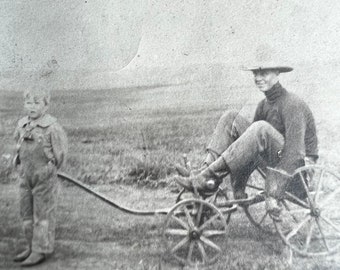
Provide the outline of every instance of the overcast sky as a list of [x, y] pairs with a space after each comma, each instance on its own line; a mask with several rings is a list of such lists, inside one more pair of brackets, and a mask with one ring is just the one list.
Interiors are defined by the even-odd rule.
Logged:
[[287, 63], [311, 62], [316, 64], [332, 61], [339, 61], [340, 1], [334, 0], [176, 0], [71, 0], [29, 0], [1, 0], [0, 5], [0, 71], [15, 71], [39, 69], [52, 59], [57, 60], [61, 71], [113, 72], [122, 69], [144, 68], [159, 66], [182, 66], [194, 63], [220, 62], [232, 65], [253, 63], [258, 47], [274, 48], [275, 53], [280, 61]]
[[127, 64], [136, 54], [141, 36], [142, 23], [144, 18], [145, 8], [144, 0], [63, 0], [0, 0], [0, 43], [1, 69], [34, 69], [42, 66], [51, 59], [56, 59], [61, 69], [70, 70], [82, 69], [87, 70], [116, 70]]
[[258, 47], [265, 46], [273, 48], [283, 61], [293, 62], [308, 61], [321, 61], [340, 60], [339, 40], [340, 30], [340, 1], [328, 0], [324, 1], [312, 0], [242, 0], [235, 1], [217, 0], [179, 0], [169, 1], [151, 0], [148, 17], [144, 25], [144, 31], [139, 49], [139, 57], [135, 65], [157, 65], [163, 61], [167, 64], [183, 64], [193, 62], [209, 62], [244, 63], [252, 61]]

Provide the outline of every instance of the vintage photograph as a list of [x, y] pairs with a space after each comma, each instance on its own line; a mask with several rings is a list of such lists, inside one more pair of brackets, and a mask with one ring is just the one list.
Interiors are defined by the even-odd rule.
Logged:
[[231, 270], [340, 269], [340, 2], [328, 0], [85, 0], [1, 0], [0, 5], [0, 269], [85, 269], [134, 269], [139, 270], [184, 269]]

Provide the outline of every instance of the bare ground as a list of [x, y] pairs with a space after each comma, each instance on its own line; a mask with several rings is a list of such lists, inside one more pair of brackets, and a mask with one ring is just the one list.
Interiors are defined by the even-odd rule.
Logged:
[[[180, 265], [169, 258], [165, 252], [162, 241], [161, 232], [164, 216], [158, 216], [144, 217], [129, 215], [107, 205], [76, 187], [72, 187], [61, 184], [58, 212], [58, 220], [55, 252], [45, 263], [33, 269], [184, 269]], [[293, 257], [293, 265], [289, 265], [289, 253], [277, 235], [270, 235], [262, 233], [252, 226], [240, 209], [239, 213], [234, 214], [229, 225], [227, 248], [222, 259], [216, 264], [206, 269], [340, 269], [340, 258], [336, 256], [323, 258], [304, 259], [299, 257]], [[0, 190], [1, 215], [7, 217], [1, 219], [0, 239], [0, 269], [20, 269], [18, 265], [12, 262], [12, 258], [16, 250], [20, 249], [22, 243], [20, 235], [20, 226], [17, 202], [17, 188], [15, 183], [2, 184]], [[123, 186], [113, 185], [95, 187], [96, 190], [102, 192], [121, 204], [138, 209], [157, 209], [171, 207], [174, 203], [176, 194], [167, 189], [152, 190], [133, 186]]]

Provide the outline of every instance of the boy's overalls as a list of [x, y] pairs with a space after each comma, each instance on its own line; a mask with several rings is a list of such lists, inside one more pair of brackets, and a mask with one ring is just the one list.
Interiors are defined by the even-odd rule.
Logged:
[[57, 119], [47, 114], [36, 121], [31, 123], [28, 117], [21, 119], [18, 124], [15, 134], [15, 138], [17, 142], [17, 155], [15, 162], [19, 167], [20, 213], [23, 223], [23, 229], [25, 237], [32, 251], [47, 254], [53, 252], [55, 235], [55, 222], [57, 190], [57, 179], [56, 171], [64, 163], [67, 150], [67, 139], [62, 127], [57, 123]]

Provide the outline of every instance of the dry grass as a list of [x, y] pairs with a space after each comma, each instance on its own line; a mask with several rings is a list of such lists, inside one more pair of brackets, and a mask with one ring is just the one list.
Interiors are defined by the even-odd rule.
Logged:
[[[68, 167], [64, 170], [85, 182], [93, 184], [98, 184], [126, 181], [130, 183], [137, 183], [145, 185], [156, 186], [155, 181], [162, 181], [173, 173], [173, 164], [179, 162], [183, 153], [187, 153], [193, 164], [197, 166], [203, 160], [205, 146], [219, 117], [226, 108], [241, 110], [244, 115], [250, 119], [257, 102], [262, 96], [255, 92], [248, 93], [246, 88], [234, 88], [224, 92], [216, 85], [207, 90], [203, 86], [186, 85], [158, 87], [154, 89], [150, 87], [91, 91], [65, 91], [55, 92], [50, 110], [51, 114], [56, 115], [67, 131], [70, 145]], [[317, 122], [320, 141], [320, 162], [336, 168], [340, 161], [338, 151], [340, 144], [337, 138], [340, 128], [340, 120], [336, 113], [337, 105], [336, 92], [328, 89], [328, 93], [312, 91], [313, 95], [307, 95], [306, 98], [315, 114]], [[2, 146], [0, 151], [1, 157], [1, 181], [7, 181], [10, 171], [8, 162], [9, 154], [13, 154], [14, 145], [11, 138], [16, 122], [22, 115], [22, 101], [20, 93], [1, 92], [0, 108], [2, 113], [1, 119], [2, 129], [0, 133]], [[306, 85], [297, 93], [303, 95], [310, 90], [310, 86]], [[328, 99], [331, 93], [335, 99]]]
[[[249, 93], [246, 87], [223, 90], [223, 86], [212, 86], [208, 89], [198, 85], [181, 85], [153, 88], [149, 87], [92, 91], [67, 91], [55, 92], [52, 101], [51, 114], [57, 116], [67, 132], [70, 146], [66, 172], [89, 184], [101, 184], [104, 190], [120, 202], [134, 207], [157, 208], [160, 201], [164, 201], [164, 205], [173, 204], [173, 197], [167, 188], [149, 190], [148, 188], [171, 186], [170, 176], [174, 173], [173, 165], [181, 160], [182, 153], [186, 153], [194, 166], [198, 166], [203, 158], [206, 143], [221, 113], [227, 108], [242, 110], [247, 117], [251, 116], [257, 102], [262, 97], [257, 92]], [[76, 188], [66, 188], [64, 184], [60, 209], [58, 216], [57, 251], [50, 262], [52, 267], [57, 265], [61, 269], [138, 269], [179, 269], [176, 265], [163, 263], [159, 231], [162, 222], [162, 218], [137, 218], [125, 215], [102, 204], [85, 194], [79, 194]], [[287, 262], [287, 255], [277, 238], [271, 239], [262, 235], [252, 227], [243, 215], [236, 215], [233, 219], [225, 258], [210, 269], [289, 269]], [[311, 85], [306, 85], [297, 93], [305, 96], [316, 116], [320, 141], [320, 162], [339, 172], [340, 156], [338, 152], [340, 145], [338, 138], [340, 130], [340, 121], [338, 114], [337, 92], [333, 89], [321, 89], [325, 92], [312, 91], [313, 95], [305, 95], [310, 92]], [[15, 182], [15, 175], [11, 174], [10, 157], [13, 153], [14, 145], [11, 138], [16, 122], [22, 115], [22, 101], [20, 93], [10, 92], [0, 92], [1, 129], [0, 166], [0, 183]], [[9, 258], [15, 245], [13, 238], [19, 231], [15, 183], [4, 185], [0, 196], [1, 210], [0, 238], [9, 239], [1, 243], [0, 252], [10, 268]], [[297, 258], [293, 269], [337, 269], [337, 260], [329, 259], [320, 261]], [[120, 193], [121, 183], [132, 185]], [[336, 98], [329, 99], [330, 94]], [[314, 84], [313, 89], [320, 87]]]

